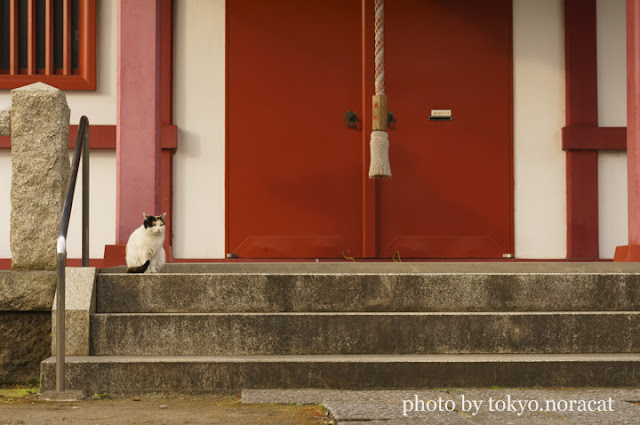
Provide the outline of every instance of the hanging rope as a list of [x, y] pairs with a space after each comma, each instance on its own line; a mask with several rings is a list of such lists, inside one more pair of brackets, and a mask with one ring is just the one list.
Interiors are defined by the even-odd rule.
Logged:
[[389, 149], [389, 143], [387, 131], [387, 99], [385, 94], [384, 71], [384, 0], [375, 0], [374, 12], [375, 14], [375, 41], [374, 45], [375, 49], [375, 95], [373, 96], [372, 123], [372, 131], [370, 143], [370, 160], [369, 177], [377, 179], [391, 176], [388, 153]]
[[375, 95], [385, 95], [385, 86], [384, 79], [385, 75], [384, 68], [384, 0], [375, 0], [375, 41], [374, 45], [375, 49]]

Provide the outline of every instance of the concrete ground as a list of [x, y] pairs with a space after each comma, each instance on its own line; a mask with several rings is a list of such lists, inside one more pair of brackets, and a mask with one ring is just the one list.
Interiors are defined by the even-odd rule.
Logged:
[[424, 424], [436, 425], [493, 424], [517, 425], [560, 424], [604, 424], [609, 425], [640, 424], [640, 389], [614, 388], [597, 389], [591, 388], [564, 388], [560, 389], [461, 389], [378, 391], [294, 390], [245, 390], [242, 394], [243, 403], [321, 403], [330, 411], [338, 425], [401, 425]]
[[435, 425], [494, 424], [537, 425], [596, 424], [617, 425], [640, 424], [640, 388], [474, 389], [460, 389], [368, 390], [246, 390], [240, 395], [215, 394], [196, 396], [151, 396], [111, 398], [95, 395], [86, 400], [71, 402], [48, 402], [39, 400], [37, 390], [14, 396], [10, 391], [0, 391], [0, 425], [44, 425], [59, 424], [70, 425], [93, 424], [109, 425], [238, 424], [275, 425], [399, 425], [426, 424]]
[[15, 391], [0, 389], [0, 425], [186, 425], [232, 425], [236, 424], [269, 425], [330, 425], [331, 419], [324, 408], [316, 405], [278, 404], [265, 404], [243, 405], [238, 395], [215, 394], [198, 396], [149, 396], [113, 398], [103, 395], [95, 395], [85, 400], [66, 402], [40, 400], [38, 394], [32, 393], [14, 395]]

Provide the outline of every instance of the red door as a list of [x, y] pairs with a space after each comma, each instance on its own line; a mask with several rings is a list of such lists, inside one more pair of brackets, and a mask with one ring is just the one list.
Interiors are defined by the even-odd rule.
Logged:
[[[454, 258], [499, 258], [512, 252], [512, 195], [511, 113], [512, 107], [511, 0], [431, 0], [385, 1], [385, 37], [387, 90], [390, 110], [398, 117], [395, 128], [390, 131], [392, 179], [378, 183], [377, 199], [377, 250], [380, 257], [391, 257], [396, 251], [403, 257]], [[431, 120], [431, 110], [451, 110], [451, 120]]]
[[[512, 251], [511, 88], [511, 0], [395, 0], [386, 2], [386, 70], [389, 107], [398, 120], [390, 131], [392, 179], [373, 183], [366, 178], [370, 119], [354, 129], [345, 124], [345, 112], [352, 110], [361, 118], [370, 110], [372, 49], [372, 1], [365, 0], [365, 45], [363, 50], [361, 0], [327, 0], [321, 6], [306, 0], [228, 0], [227, 251], [248, 258], [291, 258], [390, 257], [397, 252], [403, 258], [499, 257]], [[452, 121], [430, 121], [432, 109], [452, 110]]]
[[304, 0], [229, 0], [228, 5], [228, 193], [228, 251], [243, 257], [299, 258], [340, 257], [344, 251], [356, 256], [362, 256], [362, 187], [362, 161], [361, 130], [349, 128], [345, 123], [345, 112], [352, 110], [358, 113], [362, 102], [361, 56], [361, 0], [324, 0], [320, 3]]

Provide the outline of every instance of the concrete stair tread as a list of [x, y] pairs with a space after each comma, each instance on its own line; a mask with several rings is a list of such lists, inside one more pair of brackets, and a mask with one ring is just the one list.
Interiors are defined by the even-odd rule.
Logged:
[[498, 312], [492, 311], [470, 312], [435, 312], [431, 311], [419, 312], [196, 312], [192, 313], [186, 312], [158, 312], [136, 313], [95, 313], [91, 315], [95, 317], [199, 317], [220, 316], [275, 317], [279, 316], [286, 317], [315, 317], [350, 316], [354, 317], [381, 316], [570, 316], [604, 315], [608, 316], [623, 315], [640, 316], [640, 311], [631, 310], [611, 311], [594, 311], [510, 311]]
[[[285, 362], [297, 362], [301, 363], [318, 362], [358, 363], [423, 362], [450, 363], [471, 363], [492, 362], [496, 363], [519, 362], [624, 362], [632, 361], [640, 363], [640, 353], [588, 353], [584, 354], [426, 354], [422, 355], [418, 354], [391, 355], [383, 354], [333, 355], [255, 355], [177, 356], [66, 356], [66, 363], [187, 363], [210, 362], [262, 362], [266, 363]], [[56, 356], [45, 359], [42, 363], [49, 364], [56, 362]]]
[[432, 311], [456, 312], [510, 311], [640, 311], [640, 274], [530, 274], [434, 274], [414, 273], [372, 274], [294, 274], [290, 273], [224, 274], [169, 274], [99, 274], [97, 282], [97, 300], [96, 311], [101, 313], [200, 312], [218, 311], [223, 312], [337, 312], [409, 312]]
[[[219, 274], [233, 273], [248, 274], [396, 274], [436, 273], [457, 274], [567, 274], [640, 274], [640, 264], [636, 263], [614, 262], [581, 262], [549, 261], [545, 262], [535, 261], [499, 261], [495, 262], [487, 261], [480, 262], [468, 261], [439, 261], [429, 262], [421, 261], [387, 262], [362, 261], [358, 262], [266, 262], [170, 263], [163, 268], [163, 274], [174, 274], [178, 273], [195, 275], [204, 273]], [[104, 274], [119, 274], [126, 275], [124, 267], [114, 267], [100, 270]]]
[[[596, 386], [601, 387], [636, 386], [640, 375], [640, 354], [613, 354], [590, 355], [418, 355], [282, 356], [271, 355], [263, 356], [106, 356], [69, 357], [65, 363], [67, 388], [84, 390], [88, 394], [107, 392], [111, 394], [184, 393], [190, 394], [272, 388], [288, 389], [299, 388], [373, 389], [477, 387], [575, 387]], [[41, 391], [52, 390], [55, 386], [55, 357], [42, 362]]]
[[640, 351], [640, 312], [483, 313], [249, 313], [143, 314], [96, 314], [91, 317], [91, 355], [165, 355], [340, 354], [437, 354], [460, 353], [600, 353]]

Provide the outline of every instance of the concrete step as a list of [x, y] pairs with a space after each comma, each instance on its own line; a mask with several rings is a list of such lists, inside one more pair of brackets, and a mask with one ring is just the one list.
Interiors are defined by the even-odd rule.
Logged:
[[136, 275], [118, 273], [121, 269], [112, 269], [99, 275], [97, 283], [97, 311], [105, 313], [164, 312], [168, 313], [249, 312], [417, 312], [433, 311], [446, 312], [518, 311], [640, 311], [640, 266], [626, 263], [261, 263], [204, 264], [168, 264], [164, 273]]
[[640, 312], [557, 312], [493, 313], [233, 313], [193, 314], [98, 314], [91, 317], [91, 354], [100, 356], [113, 355], [143, 356], [148, 355], [192, 355], [393, 354], [504, 353], [640, 353]]
[[[90, 394], [134, 395], [156, 393], [172, 393], [195, 394], [229, 390], [282, 388], [381, 389], [414, 388], [486, 387], [494, 386], [507, 387], [633, 387], [640, 383], [640, 354], [526, 355], [495, 354], [491, 355], [416, 355], [394, 356], [374, 355], [352, 356], [243, 356], [191, 357], [128, 357], [112, 356], [68, 357], [66, 364], [66, 388], [83, 390]], [[55, 390], [55, 356], [43, 361], [41, 368], [41, 391]]]

